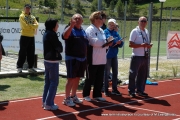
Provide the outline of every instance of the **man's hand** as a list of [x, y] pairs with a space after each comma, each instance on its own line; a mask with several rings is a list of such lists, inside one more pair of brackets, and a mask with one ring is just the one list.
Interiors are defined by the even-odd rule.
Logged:
[[75, 26], [76, 22], [76, 20], [75, 20], [72, 18], [71, 17], [70, 26], [73, 28]]
[[144, 43], [142, 43], [141, 46], [149, 48], [153, 47], [152, 46], [152, 44]]

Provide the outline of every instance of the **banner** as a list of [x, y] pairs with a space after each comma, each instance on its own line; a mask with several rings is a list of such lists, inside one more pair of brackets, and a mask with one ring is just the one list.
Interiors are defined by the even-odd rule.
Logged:
[[[4, 38], [2, 42], [3, 46], [5, 50], [6, 51], [19, 52], [19, 44], [20, 34], [21, 36], [20, 31], [21, 31], [20, 24], [19, 22], [0, 22], [0, 31]], [[43, 44], [42, 39], [43, 41], [43, 35], [45, 31], [45, 28], [44, 23], [39, 23], [39, 26], [36, 32], [35, 39], [35, 54], [43, 54]], [[61, 53], [64, 60], [65, 56], [65, 47], [64, 40], [62, 40], [61, 36], [63, 32], [66, 25], [60, 24], [59, 23], [59, 28], [57, 32], [58, 37], [61, 42], [62, 42], [63, 48], [63, 53]], [[86, 25], [81, 26], [85, 29], [89, 26], [87, 25]]]
[[168, 31], [167, 42], [167, 48], [166, 46], [167, 50], [167, 58], [170, 59], [180, 59], [180, 31]]

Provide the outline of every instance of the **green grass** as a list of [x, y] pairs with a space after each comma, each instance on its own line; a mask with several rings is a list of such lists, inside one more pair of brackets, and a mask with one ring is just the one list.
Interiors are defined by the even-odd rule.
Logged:
[[[23, 9], [25, 3], [30, 3], [30, 0], [8, 0], [8, 3], [11, 9], [9, 10], [8, 15], [11, 17], [18, 17], [21, 12]], [[33, 8], [33, 15], [40, 18], [40, 22], [44, 22], [49, 16], [49, 14], [43, 14], [40, 12], [47, 11], [48, 13], [48, 10], [42, 9], [37, 9]], [[83, 5], [85, 10], [86, 10], [84, 22], [84, 24], [89, 24], [89, 22], [88, 18], [91, 12], [90, 9], [90, 7], [87, 7], [91, 5], [91, 3], [87, 3], [82, 0], [80, 0], [82, 5]], [[171, 1], [172, 0], [166, 0], [165, 4], [164, 2], [164, 7], [172, 7], [174, 8], [179, 7], [179, 0], [175, 0]], [[62, 22], [66, 24], [69, 22], [70, 18], [75, 12], [74, 13], [75, 9], [74, 7], [73, 10], [69, 10], [65, 9], [64, 22]], [[148, 8], [149, 6], [149, 4], [140, 4], [136, 6], [138, 8], [140, 12], [138, 13], [136, 13], [136, 15], [140, 16], [143, 14], [141, 14], [143, 10]], [[50, 14], [51, 17], [56, 18], [60, 20], [61, 18], [61, 7], [59, 7], [55, 9], [55, 13], [57, 14]], [[180, 18], [180, 13], [179, 15], [180, 10], [173, 10], [172, 15], [173, 18]], [[166, 14], [170, 15], [170, 11], [168, 10], [163, 10], [163, 18], [166, 18]], [[157, 1], [152, 4], [158, 8], [160, 8], [161, 5], [159, 1]], [[0, 6], [6, 6], [6, 0], [0, 0]], [[33, 6], [37, 8], [38, 4], [40, 0], [36, 0], [33, 2]], [[6, 10], [2, 9], [1, 11], [0, 9], [0, 15], [6, 16]], [[61, 0], [57, 0], [57, 6], [61, 6]], [[158, 17], [160, 14], [160, 9], [157, 10], [159, 10], [157, 14], [154, 16]], [[109, 12], [107, 7], [105, 11], [106, 12], [108, 16], [108, 14]], [[75, 1], [73, 0], [71, 2], [71, 4], [74, 4]], [[117, 12], [114, 12], [115, 16], [117, 16]], [[13, 8], [18, 9], [20, 10], [12, 10]]]
[[[131, 57], [132, 50], [129, 46], [129, 43], [128, 38], [125, 42], [124, 51], [124, 57], [127, 58]], [[166, 41], [160, 41], [160, 45], [159, 54], [161, 56], [166, 56]], [[153, 57], [157, 56], [158, 42], [159, 41], [152, 41], [153, 45], [153, 47], [151, 49], [151, 57]], [[118, 58], [122, 58], [123, 52], [123, 48], [120, 48], [119, 51]]]
[[[25, 77], [16, 77], [4, 78], [0, 78], [0, 101], [11, 100], [25, 98], [31, 97], [42, 96], [44, 84], [44, 77], [43, 75], [37, 76], [31, 76], [29, 75]], [[59, 80], [59, 84], [58, 88], [57, 93], [63, 93], [65, 92], [65, 88], [66, 80], [65, 78], [60, 78]]]

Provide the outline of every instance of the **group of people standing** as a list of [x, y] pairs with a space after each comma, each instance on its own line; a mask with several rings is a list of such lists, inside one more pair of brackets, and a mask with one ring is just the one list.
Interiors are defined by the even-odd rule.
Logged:
[[[106, 101], [106, 99], [102, 97], [102, 93], [101, 90], [104, 83], [104, 92], [105, 96], [111, 96], [109, 94], [121, 95], [117, 88], [118, 64], [118, 49], [123, 47], [124, 43], [122, 39], [117, 31], [117, 23], [115, 19], [109, 19], [107, 23], [107, 28], [103, 29], [101, 28], [103, 25], [103, 19], [107, 19], [105, 13], [101, 11], [96, 11], [91, 14], [89, 18], [91, 24], [85, 31], [81, 26], [83, 22], [83, 16], [80, 14], [74, 14], [71, 19], [68, 25], [64, 28], [64, 32], [62, 34], [62, 38], [65, 42], [65, 60], [67, 72], [67, 82], [65, 88], [65, 98], [62, 103], [68, 106], [75, 106], [76, 103], [81, 103], [84, 101], [81, 99], [79, 99], [76, 93], [79, 83], [80, 78], [85, 76], [86, 72], [86, 77], [83, 89], [82, 95], [84, 100], [91, 101], [92, 99], [100, 101]], [[129, 83], [128, 89], [130, 97], [135, 97], [136, 93], [141, 96], [147, 96], [148, 94], [144, 92], [145, 90], [145, 83], [147, 76], [147, 57], [145, 54], [149, 48], [153, 47], [149, 42], [149, 35], [147, 29], [145, 29], [148, 20], [144, 17], [140, 17], [138, 21], [139, 25], [131, 31], [130, 36], [129, 45], [133, 50], [130, 67], [129, 76]], [[54, 19], [49, 18], [45, 23], [46, 31], [43, 38], [44, 51], [45, 67], [45, 83], [43, 97], [43, 108], [46, 110], [57, 110], [58, 106], [54, 102], [55, 94], [57, 89], [59, 77], [57, 72], [58, 70], [57, 65], [56, 65], [56, 69], [52, 67], [55, 63], [58, 64], [58, 59], [53, 59], [55, 55], [62, 52], [62, 46], [58, 40], [56, 33], [55, 35], [57, 25], [53, 24]], [[113, 76], [112, 79], [112, 90], [110, 94], [108, 86], [108, 78], [111, 67]], [[90, 97], [90, 92], [93, 84], [93, 90], [92, 97]], [[52, 27], [50, 31], [47, 28], [47, 23]], [[45, 65], [50, 63], [49, 67]], [[51, 30], [53, 34], [49, 34]]]
[[[101, 90], [104, 83], [104, 92], [105, 96], [111, 96], [109, 94], [121, 95], [117, 88], [118, 64], [118, 52], [119, 48], [123, 47], [124, 43], [117, 30], [118, 25], [115, 19], [108, 19], [107, 26], [104, 24], [106, 20], [106, 14], [101, 11], [96, 11], [91, 14], [89, 18], [91, 25], [85, 30], [82, 28], [83, 18], [82, 14], [74, 14], [71, 19], [68, 25], [64, 28], [64, 32], [62, 34], [62, 38], [65, 42], [65, 59], [67, 74], [67, 82], [65, 88], [65, 98], [62, 103], [68, 106], [75, 106], [76, 103], [82, 103], [83, 99], [79, 99], [76, 93], [79, 83], [80, 78], [86, 76], [85, 83], [83, 89], [82, 95], [84, 100], [89, 101], [93, 99], [100, 101], [106, 101], [106, 99], [102, 97], [102, 92]], [[45, 23], [45, 32], [43, 35], [43, 40], [45, 75], [45, 81], [42, 102], [43, 102], [42, 107], [46, 110], [58, 110], [58, 105], [54, 103], [56, 93], [59, 82], [59, 60], [62, 60], [61, 52], [63, 51], [62, 43], [58, 39], [58, 37], [56, 33], [59, 27], [58, 20], [52, 18], [48, 18]], [[138, 26], [131, 31], [129, 39], [129, 45], [132, 49], [132, 54], [129, 72], [129, 80], [128, 91], [130, 97], [136, 97], [136, 94], [143, 96], [148, 96], [148, 94], [144, 92], [145, 90], [145, 83], [147, 78], [148, 50], [153, 46], [149, 42], [149, 34], [146, 28], [147, 23], [147, 19], [144, 17], [140, 17], [138, 21]], [[22, 66], [25, 60], [25, 55], [31, 52], [31, 55], [27, 55], [27, 60], [29, 65], [29, 71], [34, 72], [34, 70], [32, 67], [32, 53], [34, 53], [34, 36], [33, 32], [37, 29], [38, 23], [34, 17], [30, 13], [30, 5], [25, 5], [25, 10], [20, 17], [22, 29], [20, 43], [20, 47], [19, 58], [17, 64], [18, 72], [22, 72]], [[108, 86], [108, 77], [110, 73], [112, 67], [112, 90], [110, 94]], [[93, 90], [92, 97], [90, 97], [90, 92], [93, 84]]]

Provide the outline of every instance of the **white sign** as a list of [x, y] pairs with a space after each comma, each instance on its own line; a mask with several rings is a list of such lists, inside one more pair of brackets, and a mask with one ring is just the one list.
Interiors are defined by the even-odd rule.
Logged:
[[[3, 46], [6, 52], [7, 51], [19, 52], [19, 42], [21, 34], [20, 33], [21, 28], [20, 27], [20, 23], [18, 22], [0, 22], [0, 31], [4, 38], [2, 42]], [[44, 23], [39, 23], [39, 26], [37, 30], [37, 34], [35, 36], [35, 53], [38, 54], [43, 54], [43, 45], [42, 41], [44, 32], [45, 32], [45, 28]], [[62, 43], [63, 47], [63, 51], [62, 56], [64, 60], [65, 57], [65, 49], [64, 40], [62, 40], [61, 36], [63, 32], [66, 25], [59, 24], [59, 28], [57, 32], [58, 37], [59, 39]], [[82, 27], [85, 29], [89, 26], [85, 25]]]
[[167, 50], [167, 58], [170, 59], [180, 59], [180, 31], [168, 31], [167, 42], [167, 48], [166, 46]]

